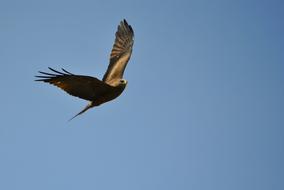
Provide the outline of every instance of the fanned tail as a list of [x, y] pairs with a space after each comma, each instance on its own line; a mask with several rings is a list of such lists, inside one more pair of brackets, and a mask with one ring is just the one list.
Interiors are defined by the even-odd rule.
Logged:
[[70, 119], [68, 120], [70, 121], [76, 117], [87, 111], [89, 109], [93, 107], [93, 105], [91, 101], [84, 109]]

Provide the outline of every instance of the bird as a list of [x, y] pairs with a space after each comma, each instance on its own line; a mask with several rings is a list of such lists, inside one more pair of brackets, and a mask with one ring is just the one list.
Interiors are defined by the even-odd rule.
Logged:
[[128, 62], [131, 56], [134, 42], [134, 32], [132, 28], [124, 18], [119, 24], [116, 31], [115, 35], [115, 39], [110, 55], [109, 64], [105, 73], [102, 80], [95, 77], [90, 76], [80, 75], [74, 74], [62, 68], [61, 71], [56, 70], [48, 66], [50, 72], [37, 71], [41, 74], [36, 76], [36, 81], [48, 83], [60, 88], [66, 92], [70, 95], [89, 101], [89, 102], [85, 108], [70, 119], [71, 120], [87, 111], [89, 109], [102, 104], [110, 101], [120, 96], [126, 87], [128, 83], [127, 79], [123, 79], [123, 75]]

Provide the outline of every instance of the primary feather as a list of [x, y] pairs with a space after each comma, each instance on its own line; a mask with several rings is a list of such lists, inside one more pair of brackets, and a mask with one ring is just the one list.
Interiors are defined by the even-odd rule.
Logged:
[[118, 27], [115, 40], [110, 56], [110, 62], [107, 70], [102, 80], [108, 83], [108, 82], [114, 79], [121, 78], [123, 77], [123, 74], [126, 66], [130, 58], [132, 53], [132, 49], [134, 41], [134, 33], [132, 27], [125, 21], [127, 20], [123, 20]]

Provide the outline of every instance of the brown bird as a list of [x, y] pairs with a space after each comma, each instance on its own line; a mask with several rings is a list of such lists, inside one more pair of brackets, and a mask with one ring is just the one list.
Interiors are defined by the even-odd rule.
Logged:
[[89, 109], [93, 107], [98, 106], [104, 103], [112, 100], [118, 97], [124, 90], [127, 84], [127, 80], [123, 79], [123, 74], [127, 64], [131, 56], [134, 39], [134, 32], [132, 28], [125, 19], [119, 23], [117, 31], [115, 35], [115, 40], [110, 56], [110, 62], [106, 72], [104, 75], [102, 80], [90, 76], [76, 75], [69, 72], [64, 69], [60, 72], [49, 67], [49, 69], [54, 73], [50, 73], [39, 71], [43, 75], [35, 77], [41, 78], [36, 80], [46, 82], [54, 85], [60, 88], [65, 91], [69, 94], [89, 101], [89, 104], [80, 112], [70, 119], [70, 120], [83, 113]]

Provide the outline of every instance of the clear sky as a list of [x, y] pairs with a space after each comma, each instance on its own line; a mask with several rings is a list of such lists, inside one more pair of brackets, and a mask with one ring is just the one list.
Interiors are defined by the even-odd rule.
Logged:
[[[115, 0], [81, 1], [59, 0], [39, 1], [1, 0], [0, 5], [0, 64], [1, 68], [0, 83], [1, 88], [0, 111], [0, 189], [7, 190], [187, 190], [280, 190], [284, 189], [284, 29], [284, 3], [280, 0], [187, 0], [181, 1], [155, 0]], [[71, 96], [53, 86], [33, 81], [37, 71], [52, 67], [56, 69], [64, 68], [73, 73], [102, 77], [108, 65], [109, 56], [117, 26], [124, 17], [131, 24], [135, 32], [135, 42], [132, 57], [125, 72], [124, 78], [128, 80], [128, 86], [122, 95], [115, 100], [93, 109], [69, 122], [67, 121], [88, 103]]]

